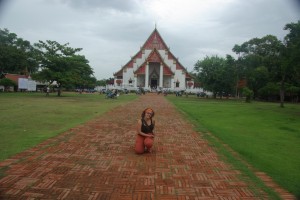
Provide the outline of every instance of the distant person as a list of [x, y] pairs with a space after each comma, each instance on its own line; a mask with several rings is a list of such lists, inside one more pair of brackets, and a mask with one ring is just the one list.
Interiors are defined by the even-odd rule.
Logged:
[[50, 90], [50, 88], [48, 86], [46, 89], [46, 96], [49, 96]]
[[153, 119], [154, 115], [154, 113], [153, 109], [149, 108], [147, 108], [142, 112], [141, 117], [142, 118], [138, 120], [137, 129], [137, 133], [135, 145], [135, 151], [137, 154], [141, 154], [147, 152], [151, 153], [152, 151], [151, 147], [152, 148], [154, 141], [154, 134], [155, 120]]

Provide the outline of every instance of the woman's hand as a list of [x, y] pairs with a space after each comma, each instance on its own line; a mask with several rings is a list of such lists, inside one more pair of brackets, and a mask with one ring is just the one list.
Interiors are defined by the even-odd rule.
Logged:
[[152, 132], [151, 134], [147, 134], [148, 137], [150, 137], [154, 138], [154, 134]]

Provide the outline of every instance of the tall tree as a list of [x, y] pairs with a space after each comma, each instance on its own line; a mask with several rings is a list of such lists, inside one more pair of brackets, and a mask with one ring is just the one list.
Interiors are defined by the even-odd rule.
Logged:
[[195, 63], [194, 70], [198, 73], [198, 77], [204, 89], [213, 92], [215, 98], [216, 97], [218, 93], [219, 94], [221, 98], [224, 94], [227, 95], [233, 92], [233, 90], [235, 82], [235, 76], [231, 76], [234, 72], [234, 60], [231, 56], [227, 56], [227, 59], [222, 58], [217, 56], [210, 56], [212, 57], [207, 57], [202, 60], [197, 61], [196, 65]]
[[[254, 91], [254, 96], [256, 96], [260, 88], [265, 86], [269, 82], [282, 83], [284, 86], [286, 75], [286, 70], [283, 70], [281, 61], [282, 55], [282, 51], [284, 47], [282, 41], [278, 40], [276, 36], [268, 35], [261, 38], [254, 38], [244, 43], [240, 46], [236, 45], [234, 46], [233, 51], [239, 55], [243, 60], [242, 64], [244, 67], [245, 71], [244, 71], [247, 82], [247, 86]], [[280, 89], [280, 94], [284, 95]]]
[[10, 33], [8, 29], [0, 29], [0, 72], [12, 73], [21, 74], [26, 74], [33, 73], [38, 70], [38, 65], [35, 59], [35, 55], [34, 54], [35, 52], [33, 47], [30, 43], [30, 42], [17, 37], [18, 36], [14, 33]]
[[294, 92], [299, 94], [299, 89], [296, 88], [300, 88], [300, 19], [297, 23], [293, 23], [287, 24], [284, 28], [284, 30], [288, 30], [290, 32], [285, 36], [284, 40], [285, 48], [283, 52], [282, 69], [287, 73], [289, 73], [290, 83], [288, 90], [298, 91], [298, 92]]
[[93, 69], [89, 66], [88, 61], [84, 56], [76, 54], [77, 52], [81, 51], [81, 48], [70, 48], [68, 43], [63, 45], [59, 44], [58, 42], [54, 41], [47, 40], [46, 42], [41, 41], [35, 44], [36, 49], [38, 53], [38, 59], [40, 63], [40, 71], [33, 75], [34, 78], [38, 80], [47, 82], [50, 84], [56, 82], [58, 89], [58, 96], [62, 95], [61, 94], [61, 87], [72, 84], [75, 85], [86, 85], [97, 81], [93, 76]]

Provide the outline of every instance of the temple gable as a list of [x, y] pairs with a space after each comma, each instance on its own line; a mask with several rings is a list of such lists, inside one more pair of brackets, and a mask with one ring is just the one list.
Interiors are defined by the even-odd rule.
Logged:
[[154, 89], [158, 88], [173, 89], [186, 89], [187, 85], [187, 81], [191, 82], [191, 77], [175, 56], [171, 52], [167, 46], [159, 33], [156, 28], [155, 28], [139, 51], [121, 68], [118, 72], [114, 73], [114, 78], [115, 86], [120, 87], [131, 87], [135, 88], [139, 87], [143, 87], [146, 89]]

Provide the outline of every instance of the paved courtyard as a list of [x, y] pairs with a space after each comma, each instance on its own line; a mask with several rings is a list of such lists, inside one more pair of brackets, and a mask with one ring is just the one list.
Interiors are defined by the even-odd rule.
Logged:
[[[148, 199], [173, 200], [226, 199], [266, 199], [265, 194], [259, 189], [252, 185], [250, 190], [248, 184], [242, 180], [239, 172], [223, 161], [201, 136], [193, 128], [173, 106], [165, 100], [163, 96], [154, 94], [148, 94], [142, 96], [137, 100], [126, 105], [117, 107], [104, 115], [68, 131], [37, 146], [0, 163], [2, 171], [6, 170], [4, 177], [0, 178], [0, 199], [54, 199], [113, 200], [144, 200]], [[145, 107], [151, 107], [155, 110], [156, 132], [155, 144], [153, 153], [138, 155], [134, 154], [135, 129], [137, 120]]]

